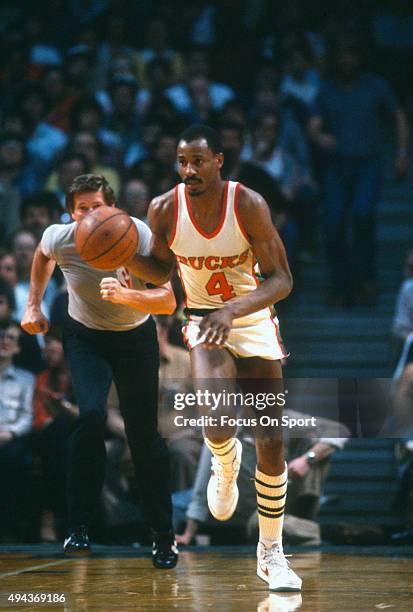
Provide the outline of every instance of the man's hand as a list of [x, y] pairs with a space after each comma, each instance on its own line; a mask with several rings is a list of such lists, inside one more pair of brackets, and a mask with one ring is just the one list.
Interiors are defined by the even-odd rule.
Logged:
[[123, 303], [124, 299], [125, 289], [118, 280], [112, 277], [106, 277], [101, 280], [100, 285], [100, 290], [101, 298], [106, 301], [119, 304]]
[[43, 334], [47, 333], [49, 327], [49, 323], [47, 319], [43, 314], [39, 306], [32, 306], [28, 305], [24, 313], [21, 323], [21, 327], [29, 334], [34, 335], [38, 333]]
[[293, 479], [296, 478], [301, 478], [305, 476], [310, 470], [310, 466], [306, 460], [305, 456], [301, 456], [294, 459], [288, 463], [288, 476]]
[[229, 309], [223, 308], [205, 316], [201, 320], [199, 328], [198, 339], [202, 338], [203, 342], [207, 345], [207, 348], [222, 348], [227, 340], [230, 331], [232, 327], [233, 319], [234, 318]]

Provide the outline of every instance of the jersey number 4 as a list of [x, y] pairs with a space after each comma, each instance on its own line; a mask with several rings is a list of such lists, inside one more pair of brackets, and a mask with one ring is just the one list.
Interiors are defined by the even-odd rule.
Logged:
[[233, 290], [233, 286], [229, 284], [224, 272], [217, 272], [212, 274], [208, 282], [205, 287], [209, 295], [220, 295], [222, 301], [224, 302], [236, 296]]

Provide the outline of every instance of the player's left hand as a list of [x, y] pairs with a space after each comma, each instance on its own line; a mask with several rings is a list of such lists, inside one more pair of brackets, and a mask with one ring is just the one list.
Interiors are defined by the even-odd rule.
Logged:
[[215, 348], [223, 348], [232, 327], [233, 317], [229, 310], [223, 308], [203, 317], [200, 323], [198, 337], [203, 339], [205, 346], [210, 349]]
[[100, 285], [100, 292], [102, 300], [108, 301], [114, 303], [122, 303], [122, 299], [124, 291], [124, 289], [120, 283], [116, 278], [110, 277], [106, 277], [101, 280]]

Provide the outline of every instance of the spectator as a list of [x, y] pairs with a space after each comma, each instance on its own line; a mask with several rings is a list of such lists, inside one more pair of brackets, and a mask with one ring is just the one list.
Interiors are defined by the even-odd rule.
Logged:
[[165, 90], [171, 85], [171, 68], [169, 60], [159, 58], [155, 58], [145, 64], [145, 78], [146, 88], [142, 88], [138, 94], [138, 111], [144, 115], [147, 111], [153, 101], [164, 95]]
[[[34, 255], [37, 245], [37, 241], [35, 236], [30, 230], [22, 229], [14, 233], [10, 242], [12, 251], [15, 257], [17, 264], [17, 283], [14, 288], [15, 292], [16, 308], [13, 314], [16, 320], [21, 320], [27, 303], [29, 288], [31, 267]], [[52, 278], [49, 283], [45, 296], [43, 305], [48, 313], [57, 291], [56, 281]]]
[[19, 351], [20, 326], [14, 321], [1, 321], [0, 326], [0, 489], [3, 493], [0, 497], [0, 538], [22, 538], [22, 524], [29, 501], [29, 474], [31, 463], [31, 454], [23, 436], [31, 431], [33, 415], [33, 401], [34, 377], [30, 372], [17, 368], [12, 364], [13, 358]]
[[[36, 373], [42, 370], [45, 366], [38, 341], [36, 336], [31, 336], [21, 329], [20, 338], [20, 350], [13, 358], [13, 364], [17, 367]], [[0, 323], [10, 321], [15, 308], [14, 285], [9, 283], [4, 276], [11, 277], [12, 273], [7, 272], [5, 276], [2, 275], [2, 269], [7, 265], [7, 261], [14, 261], [9, 267], [15, 266], [14, 257], [10, 254], [6, 252], [0, 252]]]
[[54, 193], [58, 198], [61, 204], [62, 209], [62, 213], [60, 218], [61, 222], [69, 222], [71, 217], [64, 211], [65, 201], [65, 194], [68, 188], [71, 184], [76, 176], [89, 173], [90, 169], [89, 163], [87, 159], [84, 155], [79, 153], [76, 154], [68, 152], [58, 162], [56, 167], [57, 183]]
[[30, 126], [30, 132], [31, 134], [39, 123], [44, 120], [48, 110], [47, 99], [42, 87], [38, 84], [29, 83], [31, 84], [26, 85], [22, 91], [17, 102], [17, 107], [22, 114], [26, 122], [26, 126]]
[[11, 233], [17, 229], [19, 225], [19, 220], [21, 197], [18, 189], [5, 183], [0, 178], [0, 246], [5, 246], [6, 243]]
[[263, 195], [270, 208], [274, 223], [284, 241], [290, 265], [294, 263], [296, 254], [297, 232], [295, 223], [289, 218], [288, 209], [288, 204], [278, 184], [264, 168], [261, 168], [255, 163], [241, 159], [245, 144], [244, 129], [241, 124], [234, 122], [225, 122], [220, 125], [219, 131], [224, 158], [223, 177], [230, 180], [238, 180], [245, 185]]
[[49, 112], [53, 113], [63, 102], [67, 94], [67, 86], [65, 82], [63, 68], [59, 66], [51, 66], [42, 72], [40, 81], [43, 93], [47, 102], [47, 105]]
[[[46, 516], [50, 523], [48, 537], [55, 541], [62, 536], [63, 532], [67, 444], [73, 420], [79, 415], [72, 389], [69, 371], [65, 362], [61, 338], [50, 330], [45, 338], [44, 355], [48, 368], [38, 374], [34, 393], [34, 433], [32, 442], [33, 448], [41, 463], [41, 481], [40, 504], [42, 509], [53, 513], [53, 522], [50, 521], [50, 516]], [[56, 538], [55, 528], [58, 532]]]
[[[25, 140], [15, 135], [10, 135], [4, 134], [0, 139], [0, 183], [5, 189], [9, 188], [9, 192], [13, 193], [13, 188], [18, 190], [21, 194], [25, 194], [24, 173], [24, 169], [27, 157]], [[13, 199], [16, 201], [16, 197]]]
[[103, 27], [103, 39], [96, 51], [96, 60], [94, 68], [93, 81], [93, 89], [97, 90], [106, 88], [111, 77], [119, 72], [116, 66], [117, 62], [121, 61], [122, 66], [126, 66], [129, 73], [133, 73], [134, 69], [134, 49], [124, 44], [127, 39], [127, 28], [128, 24], [125, 16], [117, 11], [105, 16]]
[[200, 112], [205, 112], [205, 104], [208, 104], [208, 109], [215, 112], [221, 110], [228, 101], [235, 97], [234, 91], [227, 85], [209, 80], [210, 66], [207, 49], [200, 47], [193, 47], [188, 56], [187, 73], [185, 82], [180, 84], [174, 85], [166, 90], [166, 95], [173, 103], [179, 112], [187, 114], [193, 122], [200, 122]]
[[123, 190], [120, 200], [121, 205], [129, 214], [138, 218], [145, 222], [147, 218], [147, 210], [151, 199], [149, 187], [143, 180], [136, 178], [131, 178], [124, 183]]
[[87, 94], [89, 89], [89, 78], [91, 69], [93, 65], [93, 52], [91, 48], [86, 45], [77, 45], [68, 49], [65, 59], [64, 68], [64, 78], [66, 86], [64, 96], [54, 108], [48, 119], [48, 123], [66, 133], [70, 131], [70, 115], [73, 104], [83, 95]]
[[20, 215], [22, 229], [28, 230], [33, 233], [37, 241], [39, 241], [45, 229], [53, 223], [58, 223], [60, 219], [61, 208], [59, 200], [54, 194], [49, 191], [44, 191], [25, 198], [21, 204]]
[[176, 169], [176, 153], [177, 139], [174, 134], [164, 132], [159, 137], [155, 144], [152, 156], [156, 164], [156, 180], [154, 186], [154, 191], [156, 194], [163, 193], [173, 188], [176, 184], [180, 182], [180, 179]]
[[171, 80], [176, 83], [182, 79], [184, 71], [183, 61], [181, 55], [174, 50], [168, 47], [168, 30], [166, 22], [157, 18], [150, 21], [147, 28], [147, 36], [146, 47], [137, 55], [137, 62], [138, 78], [140, 82], [145, 88], [149, 83], [145, 80], [147, 64], [155, 60], [165, 60], [169, 63], [171, 70]]
[[129, 178], [136, 178], [143, 181], [150, 188], [151, 198], [158, 194], [155, 193], [156, 174], [157, 170], [156, 163], [154, 159], [150, 157], [147, 157], [142, 159], [135, 164], [129, 169], [128, 174]]
[[309, 48], [305, 44], [289, 49], [289, 53], [285, 63], [285, 74], [281, 82], [280, 91], [281, 95], [286, 99], [291, 98], [299, 103], [303, 108], [303, 113], [308, 115], [318, 93], [320, 78], [317, 72], [311, 69], [311, 53]]
[[[0, 278], [7, 282], [11, 286], [13, 291], [18, 279], [17, 274], [17, 265], [15, 256], [12, 252], [5, 249], [0, 249]], [[13, 302], [14, 300], [14, 293], [13, 295]]]
[[30, 80], [29, 57], [28, 51], [20, 36], [12, 36], [2, 38], [2, 71], [1, 78], [2, 90], [4, 94], [2, 101], [4, 108], [8, 111], [12, 108], [22, 88], [22, 84]]
[[[375, 251], [376, 242], [375, 227], [376, 208], [383, 180], [383, 166], [380, 123], [380, 113], [383, 108], [391, 112], [396, 122], [397, 142], [396, 173], [401, 177], [406, 174], [408, 134], [406, 116], [400, 108], [388, 83], [380, 77], [363, 72], [361, 48], [352, 41], [337, 44], [332, 55], [332, 71], [328, 79], [322, 82], [319, 94], [310, 124], [310, 130], [313, 140], [324, 154], [322, 169], [323, 219], [327, 255], [330, 272], [330, 298], [332, 305], [339, 306], [355, 303], [370, 305], [375, 304], [377, 293]], [[348, 245], [348, 220], [352, 217], [352, 248]]]
[[121, 158], [120, 141], [116, 133], [104, 127], [103, 128], [104, 118], [104, 112], [102, 107], [93, 95], [85, 95], [78, 99], [73, 105], [70, 116], [71, 128], [71, 132], [85, 131], [94, 133], [102, 145], [103, 150], [101, 155], [103, 163], [108, 163], [112, 166], [117, 167], [120, 163]]
[[122, 75], [113, 78], [110, 85], [109, 91], [111, 103], [111, 112], [105, 123], [105, 127], [116, 134], [118, 141], [117, 147], [123, 154], [132, 143], [139, 137], [141, 128], [141, 121], [136, 112], [135, 104], [135, 100], [138, 89], [138, 81], [131, 75]]
[[413, 331], [413, 279], [408, 277], [403, 283], [398, 294], [395, 312], [392, 324], [392, 333], [393, 337], [394, 353], [398, 355], [399, 361], [397, 368], [396, 368], [394, 396], [394, 409], [397, 420], [397, 431], [404, 437], [413, 436], [413, 425], [411, 415], [411, 410], [413, 394], [413, 343], [407, 341], [409, 336]]
[[254, 129], [252, 141], [252, 160], [269, 173], [277, 183], [283, 195], [288, 202], [294, 218], [298, 225], [299, 237], [299, 247], [304, 257], [309, 258], [315, 246], [314, 241], [317, 228], [316, 185], [312, 177], [309, 151], [305, 136], [297, 123], [290, 118], [283, 122], [279, 114], [273, 113], [266, 113], [259, 118]]
[[38, 14], [33, 14], [33, 12], [27, 12], [20, 26], [22, 31], [26, 46], [29, 49], [31, 70], [33, 74], [39, 73], [44, 66], [53, 65], [58, 65], [61, 61], [61, 55], [57, 48], [51, 45], [46, 42], [47, 38], [45, 32], [46, 28], [47, 18]]
[[219, 131], [224, 158], [223, 175], [226, 179], [234, 180], [236, 176], [240, 182], [262, 194], [267, 202], [276, 221], [279, 213], [284, 213], [286, 209], [286, 203], [277, 185], [267, 171], [248, 161], [242, 159], [242, 154], [245, 144], [244, 128], [241, 124], [234, 122], [226, 122], [219, 125]]
[[[114, 192], [118, 197], [120, 190], [120, 177], [116, 170], [112, 167], [101, 164], [102, 146], [96, 134], [90, 131], [83, 130], [73, 134], [68, 146], [69, 151], [74, 155], [83, 155], [87, 160], [89, 165], [90, 171], [96, 174], [103, 174], [113, 187]], [[57, 173], [53, 172], [50, 176], [47, 185], [47, 189], [54, 191], [57, 187]]]
[[253, 98], [250, 102], [250, 108], [249, 115], [252, 120], [256, 120], [260, 116], [266, 113], [272, 112], [279, 107], [281, 96], [279, 91], [281, 78], [281, 72], [273, 62], [265, 61], [257, 69], [256, 73], [255, 86], [253, 92]]

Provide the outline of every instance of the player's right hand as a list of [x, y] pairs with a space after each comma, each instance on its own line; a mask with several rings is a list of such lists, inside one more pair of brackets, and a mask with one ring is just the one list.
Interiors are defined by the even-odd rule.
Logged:
[[43, 314], [39, 307], [31, 306], [27, 306], [21, 322], [21, 327], [29, 334], [33, 335], [38, 333], [43, 334], [47, 333], [49, 327], [49, 323], [47, 319]]

